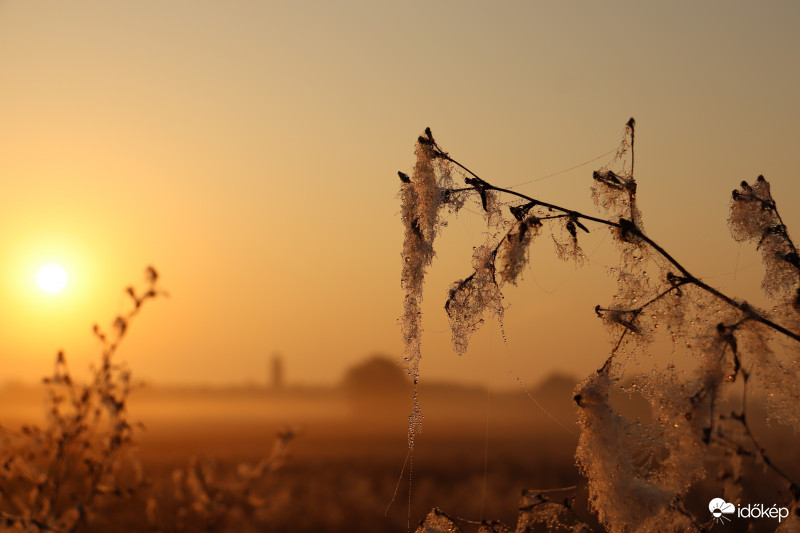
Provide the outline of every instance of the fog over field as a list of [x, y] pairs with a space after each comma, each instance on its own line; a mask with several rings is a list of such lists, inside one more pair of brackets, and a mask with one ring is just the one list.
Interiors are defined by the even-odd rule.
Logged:
[[339, 2], [156, 0], [0, 1], [0, 531], [53, 532], [338, 531], [447, 533], [800, 531], [800, 253], [794, 239], [800, 220], [796, 149], [800, 142], [799, 4], [783, 1], [499, 3], [343, 0]]

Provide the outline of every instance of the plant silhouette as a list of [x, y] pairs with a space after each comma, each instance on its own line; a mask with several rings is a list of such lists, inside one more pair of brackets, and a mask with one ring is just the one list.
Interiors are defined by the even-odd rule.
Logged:
[[[711, 462], [721, 473], [714, 488], [727, 501], [734, 501], [743, 494], [743, 459], [763, 466], [775, 480], [790, 518], [776, 525], [789, 531], [799, 527], [800, 486], [760, 443], [749, 417], [753, 402], [763, 397], [770, 420], [796, 428], [800, 418], [800, 383], [796, 370], [800, 354], [800, 258], [763, 175], [733, 191], [728, 222], [734, 240], [756, 243], [766, 267], [762, 290], [775, 304], [767, 310], [725, 294], [697, 277], [646, 233], [637, 203], [637, 183], [634, 173], [635, 119], [625, 124], [622, 140], [611, 163], [593, 172], [591, 191], [600, 215], [591, 215], [491, 184], [446, 152], [427, 128], [416, 144], [417, 161], [411, 175], [399, 172], [404, 233], [402, 282], [405, 303], [401, 326], [404, 342], [404, 366], [417, 384], [421, 351], [423, 281], [434, 256], [434, 241], [448, 220], [470, 197], [478, 201], [486, 223], [485, 242], [474, 249], [471, 273], [451, 285], [445, 304], [456, 353], [465, 353], [471, 337], [489, 314], [502, 322], [505, 310], [503, 284], [517, 284], [527, 263], [532, 243], [549, 231], [558, 258], [583, 265], [582, 234], [599, 227], [610, 232], [619, 255], [617, 289], [610, 302], [593, 309], [612, 336], [611, 350], [604, 362], [576, 388], [574, 395], [581, 429], [576, 458], [588, 488], [590, 508], [608, 531], [710, 531], [715, 516], [690, 511], [684, 501], [689, 489], [708, 479]], [[580, 531], [590, 529], [574, 512], [572, 500], [555, 501], [546, 493], [524, 493], [516, 531], [527, 531], [538, 523], [550, 530]], [[609, 402], [609, 394], [619, 388], [624, 375], [649, 402], [653, 411], [653, 421], [628, 420]], [[635, 363], [646, 358], [649, 346], [662, 335], [671, 341], [675, 363], [655, 372], [635, 374]], [[459, 531], [455, 520], [436, 508], [424, 520], [419, 531]], [[421, 411], [415, 396], [408, 436], [411, 452], [420, 427]], [[500, 523], [483, 523], [480, 531], [511, 531]], [[737, 385], [741, 396], [737, 407], [725, 409]], [[455, 186], [456, 176], [463, 178], [464, 187]]]

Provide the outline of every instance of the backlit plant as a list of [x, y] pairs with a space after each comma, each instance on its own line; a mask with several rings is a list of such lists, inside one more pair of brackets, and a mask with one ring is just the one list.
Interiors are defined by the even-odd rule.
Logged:
[[[558, 258], [583, 265], [582, 234], [597, 228], [610, 232], [618, 252], [617, 290], [609, 302], [593, 309], [613, 337], [607, 359], [574, 390], [581, 432], [575, 457], [588, 485], [590, 508], [609, 531], [708, 531], [714, 524], [708, 515], [695, 516], [683, 502], [688, 490], [710, 476], [709, 462], [719, 462], [718, 491], [728, 501], [736, 501], [743, 489], [743, 460], [761, 464], [782, 487], [782, 502], [792, 513], [779, 527], [799, 528], [800, 487], [760, 444], [748, 417], [754, 392], [763, 396], [769, 419], [795, 428], [800, 420], [800, 383], [797, 372], [800, 348], [800, 258], [763, 175], [733, 191], [728, 224], [734, 240], [753, 242], [762, 254], [765, 270], [762, 291], [775, 302], [771, 309], [762, 309], [721, 292], [690, 272], [645, 232], [637, 201], [637, 182], [634, 175], [635, 120], [629, 119], [614, 160], [592, 174], [591, 192], [600, 214], [587, 214], [489, 183], [443, 150], [428, 128], [417, 141], [415, 168], [410, 175], [400, 172], [404, 240], [402, 256], [404, 367], [417, 384], [421, 352], [423, 281], [434, 256], [434, 242], [450, 214], [456, 213], [470, 198], [476, 200], [486, 221], [485, 242], [474, 249], [471, 273], [451, 285], [445, 303], [455, 351], [462, 355], [487, 314], [502, 321], [505, 310], [503, 284], [518, 284], [534, 242], [549, 232]], [[573, 514], [570, 501], [554, 502], [543, 494], [523, 496], [517, 531], [528, 531], [534, 522], [575, 531], [589, 528]], [[608, 399], [611, 392], [622, 389], [622, 377], [648, 400], [653, 412], [652, 421], [632, 420], [622, 415]], [[665, 330], [676, 362], [649, 374], [630, 370]], [[456, 523], [436, 508], [423, 522], [419, 531], [458, 531]], [[421, 411], [415, 397], [408, 438], [411, 451], [420, 428]], [[740, 387], [741, 402], [734, 410], [719, 407]], [[485, 523], [481, 531], [507, 531], [505, 525]], [[464, 187], [455, 186], [455, 177], [463, 179]]]

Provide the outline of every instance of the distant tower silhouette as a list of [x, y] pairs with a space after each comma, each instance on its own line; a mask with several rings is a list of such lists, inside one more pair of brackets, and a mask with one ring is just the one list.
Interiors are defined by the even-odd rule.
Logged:
[[270, 378], [271, 387], [276, 390], [282, 388], [284, 384], [283, 382], [284, 376], [283, 361], [280, 353], [275, 352], [273, 355], [270, 364], [271, 374]]

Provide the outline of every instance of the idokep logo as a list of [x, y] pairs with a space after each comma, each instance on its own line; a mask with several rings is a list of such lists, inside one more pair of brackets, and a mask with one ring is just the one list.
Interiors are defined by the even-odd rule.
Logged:
[[724, 521], [731, 521], [731, 519], [724, 515], [735, 513], [736, 508], [733, 504], [726, 502], [721, 498], [714, 498], [709, 503], [709, 509], [712, 514], [715, 523], [724, 523]]
[[734, 515], [739, 518], [751, 519], [764, 518], [776, 518], [779, 522], [789, 516], [789, 509], [785, 507], [778, 507], [777, 505], [769, 506], [762, 504], [753, 504], [736, 506], [727, 502], [721, 498], [714, 498], [709, 503], [709, 510], [712, 514], [715, 523], [723, 523], [726, 521], [730, 522], [732, 519], [724, 515]]

